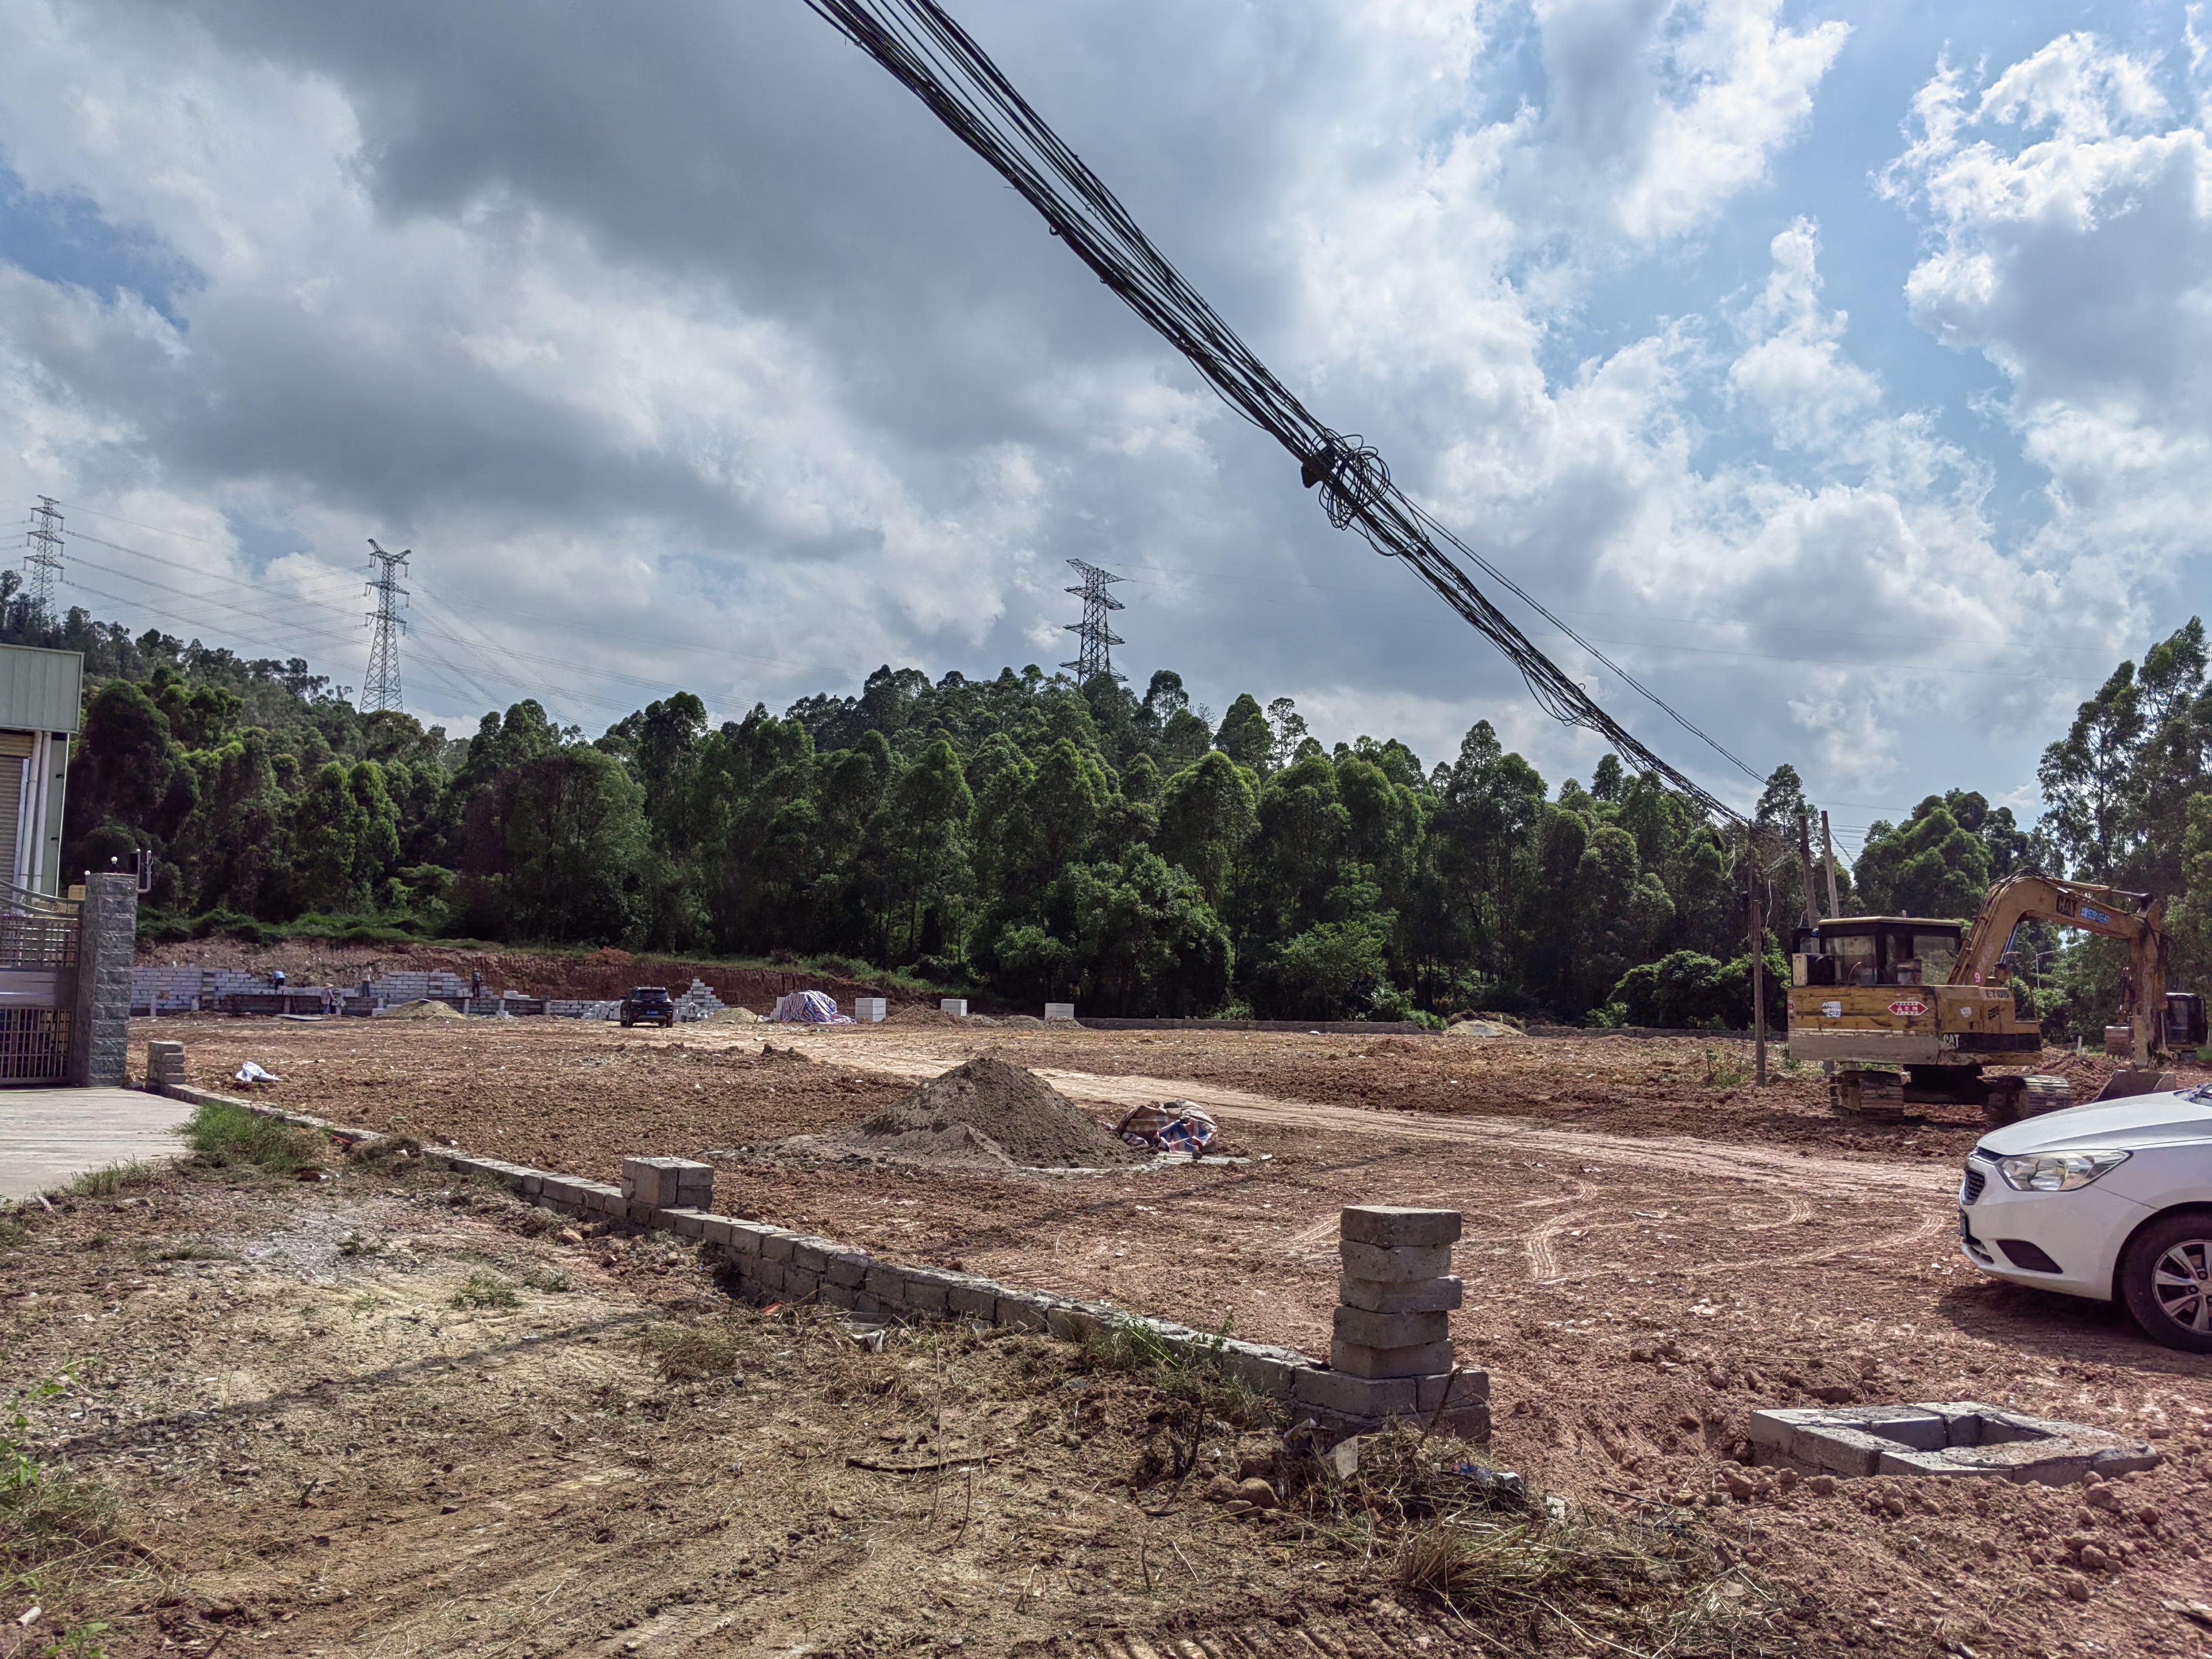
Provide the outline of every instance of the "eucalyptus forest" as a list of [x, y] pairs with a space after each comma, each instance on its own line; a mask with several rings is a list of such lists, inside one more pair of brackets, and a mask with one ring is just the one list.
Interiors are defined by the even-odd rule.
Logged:
[[[803, 963], [1029, 1001], [1061, 998], [1097, 1013], [1433, 1020], [1462, 1010], [1595, 1024], [1742, 1026], [1751, 1019], [1747, 886], [1762, 900], [1771, 1012], [1778, 1015], [1790, 934], [1804, 905], [1798, 772], [1777, 767], [1744, 830], [1606, 757], [1585, 777], [1549, 781], [1479, 719], [1450, 755], [1428, 762], [1394, 738], [1322, 744], [1289, 699], [1239, 695], [1217, 719], [1166, 669], [1142, 686], [1011, 667], [988, 679], [882, 667], [853, 696], [824, 693], [717, 724], [692, 693], [655, 701], [593, 736], [522, 700], [458, 737], [393, 711], [362, 713], [304, 659], [256, 659], [71, 612], [53, 623], [28, 609], [13, 577], [0, 580], [0, 639], [82, 652], [87, 707], [67, 795], [65, 869], [97, 869], [150, 854], [156, 871], [141, 929], [154, 939], [283, 931], [459, 939]], [[2029, 866], [2163, 896], [2191, 986], [2212, 967], [2212, 702], [2203, 627], [2194, 619], [2111, 675], [2044, 751], [2031, 819], [1962, 786], [1874, 826], [1835, 874], [1843, 911], [1970, 918], [1992, 881]], [[2040, 934], [2018, 941], [2019, 988], [2060, 1033], [2101, 1029], [2118, 967], [2100, 947]], [[1826, 867], [1811, 886], [1827, 909]]]

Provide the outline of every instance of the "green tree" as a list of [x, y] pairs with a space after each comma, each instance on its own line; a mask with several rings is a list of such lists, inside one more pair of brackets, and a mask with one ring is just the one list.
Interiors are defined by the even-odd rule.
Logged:
[[142, 848], [163, 855], [198, 802], [198, 781], [161, 711], [140, 685], [119, 679], [105, 685], [91, 700], [72, 764], [65, 802], [64, 872], [72, 872], [106, 866]]
[[1257, 701], [1249, 694], [1242, 694], [1233, 702], [1214, 737], [1214, 745], [1240, 766], [1259, 773], [1269, 769], [1275, 738]]
[[1899, 914], [1966, 920], [1974, 916], [1992, 877], [1992, 860], [1988, 842], [1959, 821], [1953, 802], [1931, 795], [1922, 801], [1905, 823], [1895, 827], [1879, 822], [1870, 827], [1854, 873], [1860, 890], [1877, 914]]
[[484, 931], [502, 937], [561, 943], [619, 944], [636, 925], [635, 898], [649, 845], [641, 787], [613, 757], [579, 743], [504, 770], [470, 803], [470, 861], [463, 869], [463, 897], [469, 914]]
[[[884, 798], [874, 833], [887, 873], [884, 960], [908, 960], [943, 950], [947, 919], [964, 899], [970, 882], [966, 830], [975, 803], [951, 743], [940, 739], [902, 773]], [[895, 946], [889, 936], [889, 922], [895, 915], [902, 921], [902, 940]]]
[[[1121, 1014], [1185, 1017], [1218, 1007], [1227, 991], [1231, 962], [1230, 936], [1189, 875], [1140, 845], [1130, 848], [1118, 862], [1070, 866], [1062, 874], [1048, 907], [1066, 948], [1058, 963], [1062, 976], [1080, 978], [1080, 1000]], [[1033, 942], [1023, 941], [1030, 954], [1017, 947], [1015, 957], [1042, 966], [1049, 959]]]
[[1155, 844], [1162, 856], [1193, 876], [1211, 907], [1219, 911], [1226, 899], [1240, 855], [1258, 826], [1255, 793], [1249, 777], [1224, 754], [1217, 750], [1170, 778], [1165, 787]]

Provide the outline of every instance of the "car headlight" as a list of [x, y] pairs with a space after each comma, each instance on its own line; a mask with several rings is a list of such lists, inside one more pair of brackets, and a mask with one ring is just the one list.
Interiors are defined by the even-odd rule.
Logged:
[[2065, 1191], [2086, 1187], [2131, 1156], [2127, 1151], [2100, 1150], [2094, 1151], [2066, 1151], [1999, 1158], [1996, 1168], [2008, 1186], [2017, 1191]]

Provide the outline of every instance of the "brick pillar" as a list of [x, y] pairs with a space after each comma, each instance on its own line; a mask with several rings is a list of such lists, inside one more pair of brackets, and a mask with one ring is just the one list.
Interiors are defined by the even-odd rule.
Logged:
[[69, 1079], [73, 1086], [121, 1087], [126, 1083], [131, 968], [135, 954], [137, 882], [132, 873], [106, 872], [89, 875], [87, 897], [80, 908], [76, 999], [71, 1031]]

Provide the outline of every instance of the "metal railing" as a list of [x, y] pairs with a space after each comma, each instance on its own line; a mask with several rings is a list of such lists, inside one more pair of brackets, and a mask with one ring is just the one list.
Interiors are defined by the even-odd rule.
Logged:
[[7, 884], [0, 884], [0, 968], [75, 968], [78, 963], [80, 901], [57, 898]]
[[68, 1074], [73, 1010], [60, 1008], [14, 1007], [0, 1009], [0, 1083], [15, 1084], [64, 1080]]

